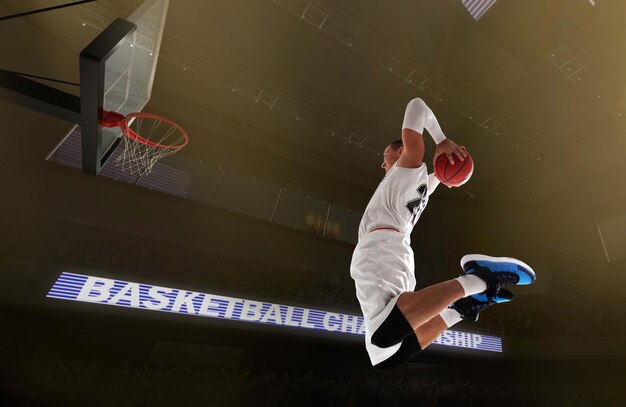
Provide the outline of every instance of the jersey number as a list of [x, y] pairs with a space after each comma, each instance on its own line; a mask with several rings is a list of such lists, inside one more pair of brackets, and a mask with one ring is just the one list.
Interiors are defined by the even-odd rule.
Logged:
[[418, 193], [418, 198], [414, 199], [410, 201], [406, 204], [407, 209], [411, 212], [412, 216], [411, 220], [411, 224], [413, 224], [424, 208], [427, 202], [427, 188], [426, 183], [417, 188], [416, 192]]

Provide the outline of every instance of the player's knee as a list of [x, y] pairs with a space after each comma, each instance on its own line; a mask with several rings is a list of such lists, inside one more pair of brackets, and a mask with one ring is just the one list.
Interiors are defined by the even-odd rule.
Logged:
[[403, 338], [399, 335], [395, 334], [394, 332], [387, 329], [379, 329], [372, 335], [371, 341], [374, 345], [381, 348], [385, 348], [390, 347], [396, 345], [401, 342]]

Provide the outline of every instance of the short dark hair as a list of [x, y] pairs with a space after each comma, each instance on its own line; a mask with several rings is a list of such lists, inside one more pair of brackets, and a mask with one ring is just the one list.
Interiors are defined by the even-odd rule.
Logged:
[[403, 146], [403, 142], [400, 138], [400, 140], [397, 140], [389, 144], [394, 151], [396, 151], [401, 147]]

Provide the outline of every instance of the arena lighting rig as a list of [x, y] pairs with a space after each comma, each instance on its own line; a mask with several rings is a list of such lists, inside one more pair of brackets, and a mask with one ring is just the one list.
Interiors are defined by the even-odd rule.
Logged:
[[[225, 320], [239, 321], [292, 327], [296, 328], [356, 335], [366, 335], [362, 316], [357, 316], [293, 306], [190, 291], [92, 276], [63, 272], [48, 293], [46, 297], [51, 298], [117, 306], [122, 307], [215, 318]], [[436, 345], [493, 352], [502, 352], [502, 340], [498, 337], [447, 329], [432, 343]]]

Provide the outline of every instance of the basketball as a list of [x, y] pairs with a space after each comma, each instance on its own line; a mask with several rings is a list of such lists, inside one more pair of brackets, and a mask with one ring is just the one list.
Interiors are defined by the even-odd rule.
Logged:
[[450, 187], [462, 185], [467, 182], [473, 173], [474, 165], [473, 161], [470, 155], [468, 154], [464, 161], [460, 161], [456, 155], [453, 156], [455, 160], [454, 164], [451, 164], [448, 159], [446, 154], [441, 154], [436, 159], [434, 171], [435, 171], [435, 175], [441, 182]]

